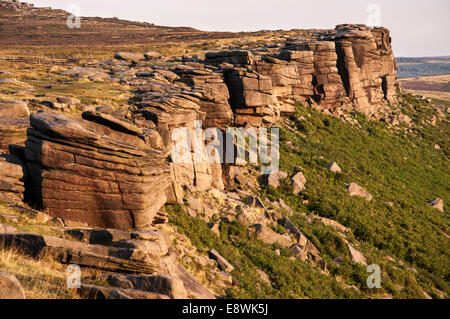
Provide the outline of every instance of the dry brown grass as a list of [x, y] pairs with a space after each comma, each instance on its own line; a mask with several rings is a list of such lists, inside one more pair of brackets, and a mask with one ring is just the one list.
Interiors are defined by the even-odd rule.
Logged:
[[23, 255], [14, 250], [8, 249], [0, 249], [0, 271], [15, 275], [24, 288], [27, 298], [32, 299], [80, 299], [74, 289], [67, 288], [66, 281], [66, 266], [48, 259], [42, 260], [37, 260]]

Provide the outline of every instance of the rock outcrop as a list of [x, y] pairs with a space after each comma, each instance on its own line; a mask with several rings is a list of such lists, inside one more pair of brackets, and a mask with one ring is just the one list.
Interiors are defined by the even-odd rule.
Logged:
[[[146, 231], [130, 231], [107, 229], [70, 229], [66, 231], [65, 238], [24, 233], [0, 233], [0, 239], [5, 249], [12, 249], [35, 258], [51, 258], [63, 264], [75, 264], [100, 270], [96, 279], [104, 279], [110, 286], [98, 286], [90, 284], [85, 284], [85, 277], [78, 293], [85, 298], [102, 299], [124, 297], [143, 299], [192, 298], [203, 299], [214, 299], [214, 295], [186, 271], [169, 249], [170, 241], [167, 235], [161, 232], [152, 230]], [[2, 276], [0, 272], [0, 294], [2, 291]]]
[[28, 191], [32, 200], [53, 216], [78, 221], [83, 221], [93, 226], [127, 229], [132, 228], [142, 229], [151, 225], [157, 212], [166, 201], [165, 192], [169, 184], [169, 167], [165, 162], [166, 153], [161, 149], [153, 148], [145, 138], [152, 132], [142, 131], [127, 121], [112, 116], [90, 112], [83, 115], [86, 120], [75, 120], [59, 114], [41, 112], [31, 116], [31, 128], [29, 129], [25, 152], [29, 178]]
[[[228, 103], [228, 92], [219, 75], [197, 65], [191, 67], [179, 65], [167, 70], [157, 69], [140, 80], [137, 86], [137, 113], [141, 115], [144, 120], [154, 122], [165, 146], [173, 149], [172, 155], [177, 154], [178, 159], [171, 158], [170, 168], [172, 184], [167, 191], [168, 203], [182, 203], [182, 187], [190, 185], [199, 191], [204, 191], [214, 188], [223, 189], [222, 168], [220, 163], [208, 160], [203, 140], [198, 141], [193, 130], [211, 127], [221, 128], [232, 123], [233, 116]], [[195, 144], [194, 140], [199, 142]]]
[[[197, 56], [173, 60], [183, 64], [157, 64], [159, 53], [138, 54], [118, 52], [114, 59], [102, 62], [93, 68], [75, 67], [64, 74], [81, 78], [105, 73], [110, 80], [130, 85], [135, 95], [131, 100], [133, 104], [122, 114], [115, 113], [114, 109], [85, 112], [82, 119], [50, 113], [40, 113], [31, 115], [31, 125], [26, 138], [29, 111], [25, 103], [11, 101], [0, 103], [0, 146], [5, 153], [13, 144], [22, 145], [27, 137], [25, 152], [15, 150], [14, 154], [26, 163], [27, 172], [18, 175], [20, 165], [14, 168], [15, 176], [0, 175], [3, 187], [0, 192], [22, 192], [24, 177], [30, 178], [25, 184], [27, 199], [56, 217], [86, 222], [92, 226], [142, 229], [151, 226], [154, 221], [166, 219], [159, 209], [164, 203], [183, 203], [183, 187], [195, 191], [224, 190], [224, 165], [211, 160], [205, 147], [214, 142], [214, 138], [201, 144], [201, 153], [195, 153], [195, 149], [183, 146], [193, 146], [200, 120], [203, 128], [217, 128], [220, 135], [227, 126], [274, 126], [282, 115], [295, 113], [295, 103], [302, 102], [338, 115], [342, 110], [355, 110], [372, 116], [394, 99], [396, 63], [391, 47], [389, 31], [383, 28], [369, 28], [362, 25], [338, 25], [335, 30], [323, 31], [312, 40], [288, 39], [284, 44], [252, 50], [208, 52], [203, 60]], [[292, 181], [296, 195], [306, 187], [304, 176], [297, 175]], [[79, 100], [60, 96], [57, 103], [79, 104]], [[242, 189], [248, 182], [238, 177]], [[184, 138], [187, 142], [179, 149], [175, 149]], [[184, 158], [179, 162], [173, 157], [177, 154]], [[179, 129], [185, 129], [185, 133], [177, 134]], [[271, 182], [278, 186], [279, 178]]]
[[223, 70], [231, 98], [229, 103], [235, 114], [236, 124], [242, 125], [247, 123], [256, 126], [273, 124], [279, 115], [293, 113], [295, 102], [307, 102], [322, 110], [338, 114], [342, 109], [358, 111], [367, 115], [383, 114], [385, 105], [395, 100], [396, 61], [392, 51], [389, 31], [384, 28], [371, 28], [361, 25], [338, 25], [335, 30], [328, 31], [317, 39], [309, 41], [288, 40], [285, 46], [275, 49], [269, 49], [252, 52], [248, 51], [235, 51], [213, 52], [206, 54], [205, 62]]

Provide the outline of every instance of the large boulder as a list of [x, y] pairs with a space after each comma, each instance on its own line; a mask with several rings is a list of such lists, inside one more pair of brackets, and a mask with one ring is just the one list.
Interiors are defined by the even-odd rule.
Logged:
[[341, 167], [335, 162], [333, 162], [329, 164], [326, 167], [328, 170], [334, 173], [341, 173], [342, 171]]
[[294, 177], [292, 177], [291, 181], [293, 188], [293, 192], [296, 196], [297, 195], [303, 191], [306, 187], [305, 186], [306, 182], [306, 178], [304, 176], [302, 172], [298, 172]]
[[85, 222], [92, 226], [127, 229], [134, 228], [143, 229], [151, 226], [154, 218], [166, 200], [165, 193], [169, 185], [170, 177], [169, 167], [165, 162], [166, 151], [153, 148], [145, 142], [145, 138], [138, 134], [142, 132], [123, 119], [115, 118], [110, 115], [91, 112], [84, 114], [85, 121], [57, 114], [42, 112], [31, 116], [31, 129], [29, 129], [25, 152], [29, 177], [30, 193], [32, 201], [53, 216], [71, 220]]
[[26, 298], [24, 290], [20, 283], [15, 276], [2, 272], [0, 272], [0, 299], [24, 299]]
[[30, 112], [27, 103], [22, 101], [17, 101], [11, 100], [13, 101], [0, 101], [0, 117], [26, 117], [30, 116]]
[[367, 201], [371, 201], [372, 199], [372, 195], [369, 193], [362, 187], [355, 183], [351, 183], [348, 187], [348, 192], [350, 195], [351, 196], [356, 196], [365, 198]]
[[145, 58], [144, 54], [140, 54], [124, 52], [116, 52], [114, 56], [116, 59], [130, 61], [136, 62], [137, 61], [144, 60], [146, 57]]

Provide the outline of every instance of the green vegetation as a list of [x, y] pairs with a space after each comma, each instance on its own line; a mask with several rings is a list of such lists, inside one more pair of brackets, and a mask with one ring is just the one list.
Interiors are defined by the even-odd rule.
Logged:
[[[318, 270], [303, 262], [289, 259], [287, 252], [281, 252], [281, 256], [277, 255], [274, 249], [280, 247], [271, 247], [249, 237], [245, 226], [238, 222], [226, 223], [222, 221], [220, 225], [220, 238], [209, 229], [204, 221], [199, 218], [193, 218], [184, 212], [182, 206], [167, 206], [172, 225], [178, 226], [179, 231], [188, 236], [194, 245], [201, 251], [205, 251], [209, 249], [215, 249], [236, 267], [232, 274], [234, 279], [238, 282], [237, 286], [227, 291], [227, 297], [232, 298], [345, 298], [357, 297], [352, 290], [342, 288], [333, 278], [323, 274]], [[275, 288], [270, 286], [259, 277], [256, 271], [258, 269], [264, 271], [273, 279]]]
[[[290, 219], [318, 247], [331, 275], [325, 275], [304, 262], [289, 259], [286, 250], [281, 249], [281, 256], [274, 253], [274, 249], [248, 237], [246, 227], [237, 222], [220, 224], [220, 239], [207, 228], [204, 221], [190, 217], [179, 207], [169, 209], [171, 223], [175, 225], [191, 239], [194, 245], [203, 250], [214, 248], [237, 267], [232, 275], [240, 284], [228, 292], [230, 297], [296, 298], [300, 297], [319, 298], [378, 297], [392, 294], [395, 298], [423, 298], [425, 292], [432, 297], [441, 297], [441, 292], [450, 293], [449, 281], [450, 253], [447, 234], [449, 225], [448, 215], [428, 206], [427, 201], [439, 197], [450, 204], [449, 187], [449, 129], [448, 118], [434, 126], [420, 124], [436, 113], [429, 106], [410, 95], [404, 95], [400, 106], [403, 112], [412, 118], [414, 123], [409, 134], [389, 129], [386, 124], [367, 120], [363, 115], [354, 114], [359, 123], [355, 125], [323, 115], [311, 108], [297, 107], [297, 113], [292, 118], [299, 132], [281, 130], [281, 169], [291, 176], [301, 170], [307, 178], [306, 190], [299, 196], [292, 195], [291, 187], [287, 179], [279, 189], [263, 186], [263, 196], [273, 201], [282, 198], [296, 211]], [[382, 270], [382, 289], [368, 289], [366, 285], [367, 274], [365, 268], [350, 261], [347, 249], [341, 235], [337, 231], [318, 222], [309, 224], [304, 216], [306, 212], [335, 220], [352, 230], [347, 236], [352, 243], [359, 242], [359, 248], [368, 258], [369, 264], [379, 264]], [[358, 197], [349, 197], [345, 185], [355, 181], [374, 196], [370, 203]], [[274, 281], [274, 288], [263, 284], [254, 271], [258, 268], [267, 273]], [[323, 167], [333, 161], [337, 161], [343, 170], [342, 174], [333, 174]], [[359, 293], [336, 282], [335, 276], [341, 282], [358, 288]], [[337, 257], [343, 258], [343, 263], [338, 266], [332, 260]], [[434, 144], [440, 144], [441, 150], [434, 149]], [[307, 121], [298, 120], [302, 115]], [[393, 202], [392, 208], [385, 202]], [[308, 206], [302, 203], [308, 199]]]

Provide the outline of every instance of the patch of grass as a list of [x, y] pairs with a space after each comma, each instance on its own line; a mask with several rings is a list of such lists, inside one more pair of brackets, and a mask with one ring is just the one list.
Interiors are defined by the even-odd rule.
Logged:
[[79, 299], [79, 297], [74, 289], [67, 288], [67, 284], [66, 266], [50, 260], [38, 260], [24, 256], [17, 252], [11, 249], [7, 250], [0, 248], [0, 271], [14, 275], [19, 280], [25, 291], [27, 299]]

